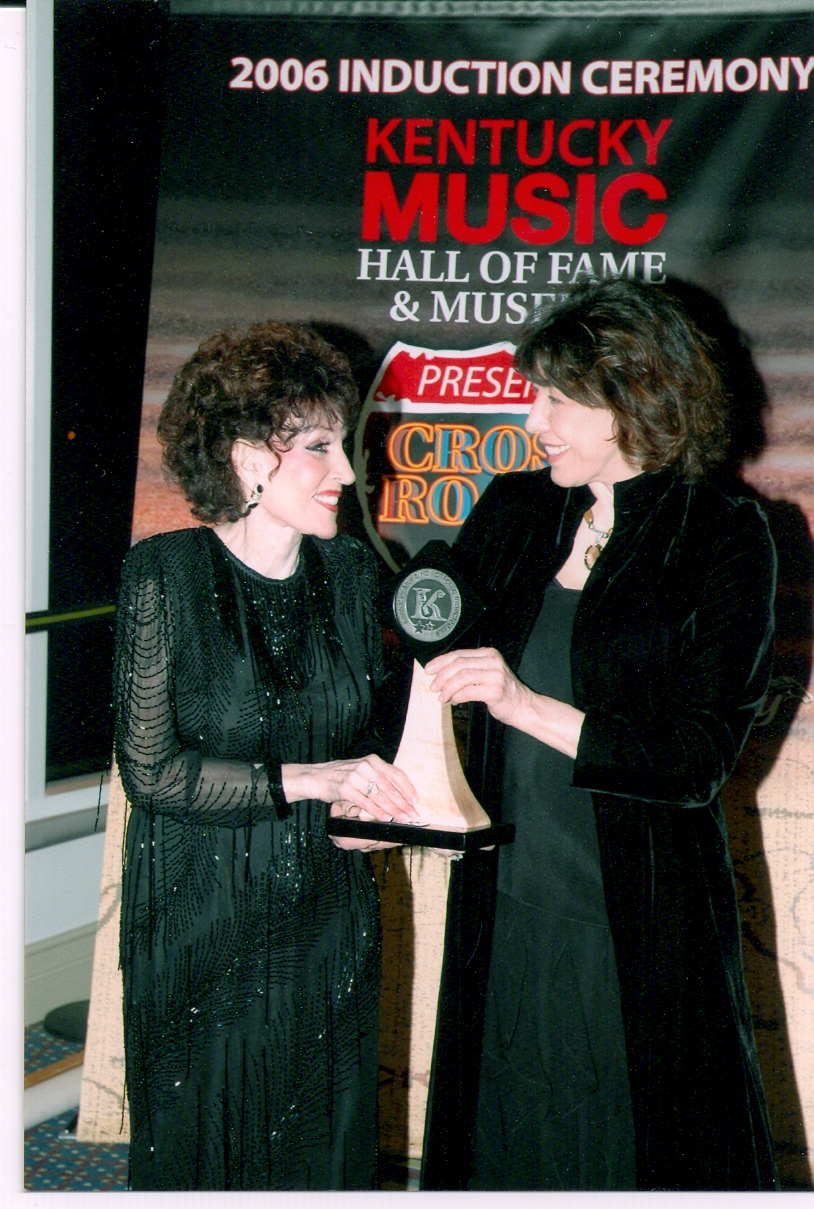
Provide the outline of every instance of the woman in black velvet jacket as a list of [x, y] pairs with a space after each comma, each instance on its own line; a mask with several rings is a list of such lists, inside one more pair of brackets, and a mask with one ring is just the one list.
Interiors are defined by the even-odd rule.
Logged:
[[478, 649], [452, 652], [427, 664], [444, 701], [484, 703], [471, 711], [469, 777], [488, 810], [516, 822], [517, 842], [501, 851], [471, 1188], [497, 1189], [772, 1189], [777, 1183], [742, 965], [738, 912], [719, 794], [740, 753], [769, 679], [772, 647], [775, 556], [764, 516], [755, 502], [719, 490], [706, 476], [725, 450], [725, 401], [704, 337], [663, 290], [622, 280], [587, 285], [523, 336], [516, 365], [538, 388], [526, 426], [545, 448], [549, 469], [497, 478], [462, 530], [454, 552], [462, 570], [496, 601]]

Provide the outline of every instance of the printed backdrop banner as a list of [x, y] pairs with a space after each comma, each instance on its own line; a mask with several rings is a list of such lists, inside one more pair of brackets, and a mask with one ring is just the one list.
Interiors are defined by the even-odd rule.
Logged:
[[[811, 801], [811, 540], [814, 523], [813, 157], [814, 18], [591, 17], [572, 4], [573, 16], [423, 18], [341, 14], [342, 5], [311, 0], [296, 17], [253, 16], [224, 1], [174, 0], [170, 23], [165, 126], [133, 539], [194, 523], [183, 501], [163, 482], [154, 425], [174, 372], [204, 338], [221, 328], [270, 319], [311, 322], [350, 356], [366, 401], [355, 449], [358, 501], [349, 500], [344, 526], [372, 541], [393, 568], [432, 538], [451, 540], [494, 474], [540, 468], [545, 452], [523, 429], [532, 394], [510, 363], [525, 320], [555, 303], [574, 282], [617, 275], [674, 283], [703, 323], [711, 320], [737, 371], [727, 379], [739, 421], [753, 420], [744, 477], [764, 499], [781, 552], [777, 678], [759, 729], [731, 787], [727, 804], [742, 901], [746, 960], [775, 1137], [787, 1186], [811, 1186], [804, 1120], [814, 1132], [814, 1049], [811, 1044], [814, 949], [813, 901], [814, 823]], [[445, 866], [393, 856], [384, 901], [391, 964], [382, 1025], [382, 1149], [415, 1158], [420, 1152], [440, 951], [424, 955], [445, 889]]]
[[[195, 342], [219, 326], [272, 316], [326, 323], [381, 368], [357, 448], [358, 491], [369, 533], [381, 538], [398, 564], [432, 536], [451, 539], [494, 472], [539, 466], [542, 453], [521, 434], [530, 394], [498, 376], [527, 317], [555, 302], [574, 281], [621, 274], [649, 281], [687, 279], [719, 296], [755, 340], [784, 325], [788, 306], [808, 290], [802, 262], [814, 238], [811, 200], [813, 21], [806, 19], [526, 19], [418, 20], [231, 17], [221, 14], [172, 18], [151, 343], [169, 342], [160, 358], [165, 370]], [[409, 387], [394, 380], [408, 364], [424, 367]]]

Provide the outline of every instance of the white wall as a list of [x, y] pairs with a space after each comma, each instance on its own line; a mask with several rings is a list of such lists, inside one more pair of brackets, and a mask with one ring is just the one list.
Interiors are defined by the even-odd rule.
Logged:
[[104, 832], [47, 847], [25, 854], [25, 945], [95, 923], [98, 912], [104, 837]]

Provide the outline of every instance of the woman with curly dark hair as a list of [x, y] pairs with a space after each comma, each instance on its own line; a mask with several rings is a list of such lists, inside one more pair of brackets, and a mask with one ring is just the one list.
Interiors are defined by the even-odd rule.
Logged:
[[347, 360], [310, 330], [266, 322], [239, 336], [223, 333], [210, 338], [177, 374], [158, 425], [166, 464], [205, 526], [159, 535], [135, 545], [124, 562], [115, 665], [116, 755], [131, 808], [124, 862], [121, 935], [127, 1088], [131, 1123], [130, 1171], [132, 1189], [368, 1189], [375, 1186], [378, 1013], [380, 946], [377, 893], [369, 860], [356, 841], [330, 841], [324, 824], [327, 810], [351, 803], [375, 817], [408, 821], [415, 817], [411, 782], [374, 752], [371, 699], [383, 675], [374, 559], [360, 542], [336, 535], [339, 494], [354, 478], [342, 445], [359, 403]]
[[477, 649], [447, 653], [426, 666], [443, 701], [472, 702], [468, 776], [488, 811], [516, 823], [516, 841], [498, 853], [496, 909], [470, 1187], [482, 1189], [772, 1189], [776, 1177], [741, 958], [739, 919], [719, 793], [740, 753], [769, 679], [772, 648], [775, 557], [765, 518], [756, 503], [718, 487], [709, 475], [726, 451], [726, 401], [706, 340], [666, 290], [622, 279], [582, 286], [521, 338], [515, 364], [538, 388], [525, 426], [544, 446], [548, 469], [496, 479], [465, 525], [454, 552], [462, 571], [494, 597]]

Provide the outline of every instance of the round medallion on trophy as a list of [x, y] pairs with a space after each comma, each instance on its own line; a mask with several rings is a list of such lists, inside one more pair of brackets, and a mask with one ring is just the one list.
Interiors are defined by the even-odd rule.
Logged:
[[424, 567], [411, 572], [399, 585], [394, 596], [394, 609], [396, 617], [404, 632], [418, 641], [430, 643], [440, 642], [452, 634], [461, 619], [462, 597], [457, 585], [452, 578], [441, 570], [431, 567]]
[[486, 609], [485, 602], [467, 581], [445, 541], [433, 540], [424, 545], [383, 591], [381, 600], [383, 624], [394, 626], [402, 641], [422, 666], [437, 655], [460, 646], [463, 639], [472, 635], [473, 628]]

